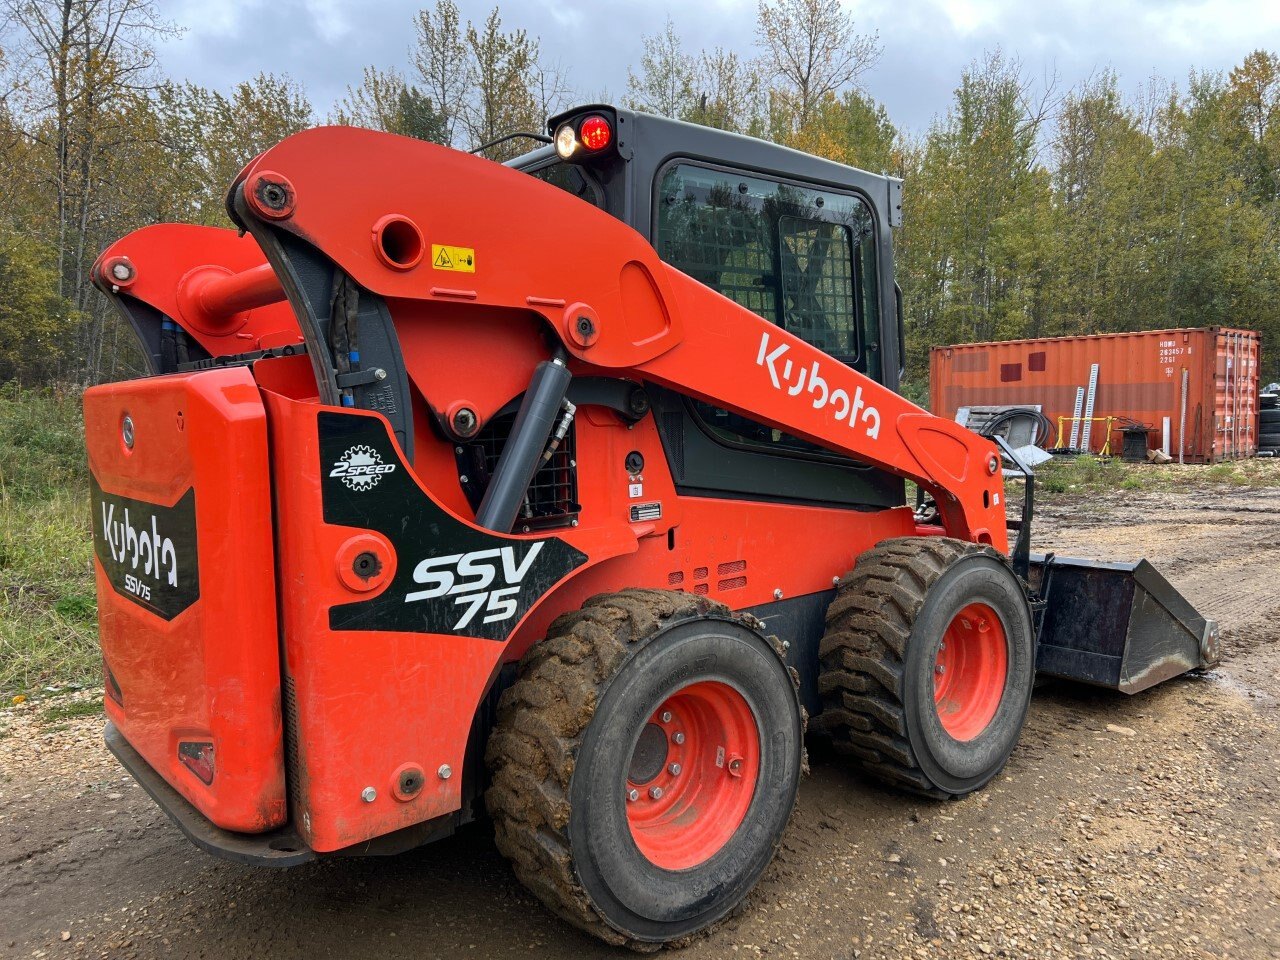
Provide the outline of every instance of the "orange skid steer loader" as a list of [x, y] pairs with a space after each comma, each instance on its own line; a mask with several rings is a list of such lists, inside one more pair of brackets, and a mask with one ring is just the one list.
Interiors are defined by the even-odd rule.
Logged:
[[[232, 183], [226, 204], [240, 232], [184, 225], [148, 226], [111, 245], [95, 265], [95, 282], [138, 333], [153, 376], [91, 388], [85, 397], [109, 747], [187, 835], [210, 853], [282, 867], [336, 855], [395, 853], [450, 834], [487, 807], [499, 846], [523, 882], [563, 918], [611, 943], [647, 948], [705, 929], [741, 902], [774, 854], [797, 796], [807, 725], [879, 780], [937, 798], [978, 790], [1000, 771], [1021, 733], [1036, 670], [1131, 692], [1216, 661], [1216, 631], [1151, 568], [1030, 556], [1034, 477], [1011, 452], [898, 396], [903, 347], [891, 238], [900, 215], [901, 183], [747, 138], [598, 105], [554, 117], [544, 145], [504, 165], [422, 142], [347, 127], [306, 131], [261, 154]], [[1006, 520], [1004, 462], [1027, 482], [1017, 518]], [[906, 504], [904, 479], [923, 491], [916, 509]]]

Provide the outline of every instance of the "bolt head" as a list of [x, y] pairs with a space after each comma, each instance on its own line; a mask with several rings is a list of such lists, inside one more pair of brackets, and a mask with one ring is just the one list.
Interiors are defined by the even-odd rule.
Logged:
[[784, 595], [782, 590], [779, 588], [774, 590], [773, 595], [775, 600], [782, 600]]
[[639, 798], [639, 790], [632, 788], [627, 791], [627, 798], [628, 802], [636, 802]]
[[935, 667], [935, 672], [940, 675], [945, 674], [945, 666], [942, 664], [937, 664]]
[[685, 735], [681, 732], [675, 732], [672, 736], [672, 741], [678, 745], [682, 745], [685, 741]]
[[448, 780], [452, 774], [452, 770], [449, 764], [442, 764], [438, 769], [437, 773], [439, 778], [442, 780]]
[[649, 793], [650, 798], [656, 800], [661, 799], [664, 792], [661, 787], [655, 786], [650, 788]]
[[374, 376], [376, 380], [381, 381], [387, 379], [387, 373], [385, 369], [381, 368], [376, 368], [374, 371]]
[[668, 772], [673, 776], [679, 776], [683, 770], [679, 763], [671, 763], [668, 768]]
[[672, 715], [670, 711], [663, 711], [660, 716], [661, 722], [665, 723], [669, 723], [672, 719]]
[[468, 437], [475, 433], [479, 425], [476, 413], [471, 408], [462, 407], [453, 414], [453, 428], [460, 435]]
[[132, 272], [127, 264], [121, 262], [117, 262], [112, 266], [111, 273], [115, 280], [122, 281], [126, 281], [132, 278]]
[[377, 790], [372, 786], [367, 786], [362, 791], [360, 796], [363, 801], [367, 803], [373, 802], [377, 796]]
[[464, 484], [469, 482], [469, 476], [464, 474], [459, 476], [459, 481]]
[[841, 577], [835, 575], [832, 579], [833, 586], [839, 587], [841, 583]]
[[123, 420], [122, 425], [122, 438], [124, 443], [127, 448], [132, 449], [135, 442], [135, 427], [134, 422], [131, 417], [126, 415]]

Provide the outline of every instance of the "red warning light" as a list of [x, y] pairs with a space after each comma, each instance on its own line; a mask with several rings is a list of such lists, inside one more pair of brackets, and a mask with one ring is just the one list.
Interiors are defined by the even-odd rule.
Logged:
[[603, 116], [593, 115], [584, 120], [579, 131], [579, 140], [588, 150], [595, 151], [603, 150], [610, 144], [612, 137], [612, 131], [608, 122]]

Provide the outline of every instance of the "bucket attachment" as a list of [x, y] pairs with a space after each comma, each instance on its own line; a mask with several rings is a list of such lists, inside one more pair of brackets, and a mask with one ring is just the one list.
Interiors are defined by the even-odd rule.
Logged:
[[1218, 623], [1203, 617], [1146, 559], [1131, 563], [1108, 563], [1050, 555], [1031, 555], [1030, 582], [1044, 606], [1037, 612], [1038, 626], [1037, 672], [1041, 675], [1071, 679], [1132, 694], [1191, 670], [1211, 668], [1220, 661]]

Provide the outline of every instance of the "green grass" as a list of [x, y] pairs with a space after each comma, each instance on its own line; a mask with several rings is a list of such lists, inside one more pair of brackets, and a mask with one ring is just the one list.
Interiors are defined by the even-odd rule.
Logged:
[[0, 387], [0, 692], [11, 694], [53, 684], [96, 682], [100, 675], [97, 647], [96, 605], [92, 569], [92, 545], [80, 399], [78, 390], [24, 390], [6, 384]]
[[103, 701], [101, 697], [95, 700], [78, 702], [47, 708], [42, 714], [42, 719], [46, 722], [59, 722], [79, 717], [99, 715], [103, 713]]
[[1036, 468], [1037, 495], [1049, 500], [1122, 491], [1170, 491], [1241, 487], [1249, 488], [1280, 487], [1280, 459], [1254, 459], [1210, 465], [1195, 465], [1128, 463], [1115, 458], [1106, 459], [1090, 456], [1079, 456], [1070, 458], [1057, 458]]

